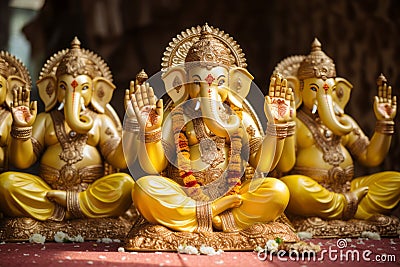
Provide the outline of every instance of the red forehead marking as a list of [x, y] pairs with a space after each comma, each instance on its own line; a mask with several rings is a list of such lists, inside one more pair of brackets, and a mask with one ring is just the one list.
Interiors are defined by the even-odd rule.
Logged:
[[208, 74], [208, 75], [205, 79], [205, 80], [209, 85], [210, 87], [211, 83], [216, 79], [210, 74]]
[[329, 88], [329, 85], [325, 83], [323, 86], [323, 87], [326, 92]]
[[74, 89], [78, 86], [78, 82], [75, 80], [74, 79], [71, 83], [71, 85]]

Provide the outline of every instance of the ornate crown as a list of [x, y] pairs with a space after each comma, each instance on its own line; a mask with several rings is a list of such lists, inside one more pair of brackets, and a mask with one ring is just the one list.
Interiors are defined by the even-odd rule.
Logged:
[[194, 62], [199, 61], [207, 63], [212, 63], [223, 64], [229, 66], [235, 65], [236, 66], [245, 68], [247, 66], [245, 57], [239, 45], [227, 34], [217, 28], [214, 28], [206, 23], [203, 27], [199, 26], [188, 29], [175, 37], [166, 49], [166, 50], [162, 59], [162, 71], [166, 71], [169, 67], [179, 65], [188, 62]]
[[26, 83], [27, 88], [30, 88], [32, 83], [30, 75], [25, 65], [18, 59], [16, 57], [5, 51], [0, 51], [0, 75], [7, 79], [9, 75], [14, 75], [19, 77], [25, 81]]
[[300, 64], [298, 71], [298, 79], [303, 80], [309, 78], [320, 78], [324, 79], [329, 78], [335, 78], [336, 76], [335, 64], [334, 64], [333, 60], [324, 53], [321, 48], [321, 43], [315, 38], [312, 44], [311, 51], [309, 55], [305, 57], [305, 58]]
[[39, 80], [43, 77], [49, 74], [53, 74], [57, 76], [64, 74], [70, 74], [74, 76], [81, 75], [88, 75], [93, 78], [98, 76], [103, 77], [107, 79], [112, 82], [112, 76], [111, 72], [109, 68], [102, 58], [101, 58], [96, 54], [80, 47], [80, 42], [76, 36], [71, 43], [71, 49], [67, 49], [60, 51], [52, 56], [45, 64], [42, 69], [40, 75]]

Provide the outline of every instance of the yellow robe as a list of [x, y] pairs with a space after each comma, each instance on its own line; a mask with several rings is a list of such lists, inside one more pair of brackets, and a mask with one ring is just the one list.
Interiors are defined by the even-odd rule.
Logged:
[[[159, 176], [145, 176], [136, 181], [133, 192], [133, 199], [135, 206], [139, 211], [149, 222], [163, 225], [177, 231], [184, 231], [191, 232], [195, 231], [199, 224], [196, 217], [196, 201], [188, 196], [184, 191], [180, 185], [171, 179]], [[240, 190], [240, 194], [242, 198], [242, 204], [237, 208], [231, 209], [234, 220], [239, 229], [244, 229], [256, 223], [260, 223], [273, 221], [282, 214], [286, 207], [289, 200], [289, 192], [284, 183], [274, 178], [258, 178], [253, 181], [253, 185], [250, 180], [244, 182]]]
[[[0, 174], [0, 208], [6, 216], [17, 217], [31, 217], [43, 221], [50, 219], [61, 220], [60, 214], [65, 214], [65, 208], [47, 198], [46, 194], [51, 190], [50, 186], [39, 177], [28, 173], [10, 172]], [[80, 210], [85, 217], [92, 218], [113, 217], [121, 215], [132, 205], [131, 193], [134, 183], [133, 179], [127, 174], [123, 173], [116, 173], [100, 178], [88, 186], [86, 190], [79, 193], [78, 198]]]

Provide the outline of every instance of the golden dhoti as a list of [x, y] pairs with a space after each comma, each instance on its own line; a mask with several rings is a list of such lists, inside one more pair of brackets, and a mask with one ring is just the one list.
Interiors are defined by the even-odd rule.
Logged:
[[[347, 204], [345, 196], [343, 194], [330, 191], [325, 188], [312, 178], [302, 175], [289, 175], [280, 179], [288, 186], [290, 193], [290, 200], [287, 209], [290, 213], [307, 217], [312, 216], [316, 216], [327, 219], [342, 219], [344, 209]], [[353, 179], [350, 184], [350, 192], [362, 187], [368, 187], [368, 192], [364, 198], [359, 202], [356, 213], [354, 217], [358, 219], [367, 219], [376, 214], [390, 214], [391, 210], [397, 205], [400, 199], [400, 172], [387, 171]]]
[[[0, 208], [6, 216], [15, 217], [31, 217], [42, 221], [50, 219], [60, 220], [60, 214], [65, 214], [65, 208], [54, 202], [49, 200], [45, 195], [53, 189], [39, 177], [31, 174], [15, 172], [8, 172], [0, 174]], [[133, 179], [127, 174], [123, 173], [115, 173], [98, 179], [88, 186], [87, 190], [77, 193], [77, 201], [80, 211], [85, 217], [92, 218], [110, 217], [122, 215], [132, 204], [131, 193], [134, 183]]]
[[[179, 184], [170, 179], [158, 176], [145, 176], [136, 181], [133, 192], [133, 199], [135, 206], [143, 216], [147, 220], [152, 223], [163, 225], [177, 231], [182, 231], [193, 232], [198, 228], [199, 224], [197, 220], [196, 205], [196, 201], [188, 196]], [[283, 213], [289, 200], [289, 192], [284, 183], [274, 178], [258, 178], [252, 181], [250, 180], [245, 182], [242, 186], [240, 192], [242, 199], [242, 204], [237, 208], [232, 208], [231, 210], [236, 226], [240, 229], [244, 229], [256, 223], [268, 222], [274, 220]]]

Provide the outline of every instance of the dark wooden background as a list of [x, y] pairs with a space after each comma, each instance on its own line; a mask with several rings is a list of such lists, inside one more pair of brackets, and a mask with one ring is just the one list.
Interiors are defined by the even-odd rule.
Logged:
[[[309, 53], [312, 40], [316, 37], [321, 41], [324, 52], [336, 61], [337, 75], [350, 80], [355, 87], [346, 111], [357, 120], [366, 134], [371, 138], [375, 125], [375, 119], [372, 106], [374, 97], [377, 93], [376, 80], [380, 73], [384, 74], [393, 88], [393, 93], [400, 97], [400, 0], [356, 0], [352, 1], [340, 0], [333, 1], [319, 0], [288, 0], [266, 1], [241, 0], [221, 1], [212, 0], [196, 1], [174, 0], [149, 1], [143, 0], [87, 0], [83, 1], [73, 0], [66, 1], [48, 0], [38, 16], [23, 29], [32, 46], [32, 58], [39, 66], [54, 53], [69, 46], [70, 42], [76, 34], [84, 47], [94, 51], [103, 57], [112, 70], [117, 88], [111, 103], [123, 117], [123, 94], [129, 83], [142, 68], [151, 76], [159, 71], [163, 52], [172, 38], [187, 28], [207, 22], [234, 37], [246, 55], [249, 71], [254, 75], [256, 84], [265, 91], [271, 74], [276, 64], [281, 60], [292, 55], [304, 55]], [[356, 175], [362, 175], [384, 170], [400, 170], [400, 113], [396, 118], [396, 131], [388, 157], [380, 167], [367, 169], [356, 165]], [[38, 73], [32, 73], [33, 79], [38, 78]]]

